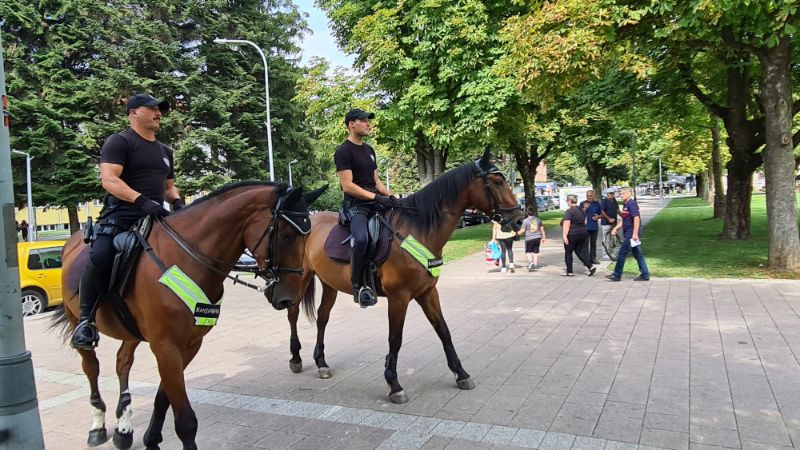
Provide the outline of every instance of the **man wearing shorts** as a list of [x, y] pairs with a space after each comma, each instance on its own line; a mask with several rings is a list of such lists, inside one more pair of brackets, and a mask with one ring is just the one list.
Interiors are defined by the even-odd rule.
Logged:
[[536, 216], [536, 209], [532, 207], [528, 207], [526, 211], [528, 216], [524, 219], [522, 227], [518, 233], [525, 236], [525, 251], [528, 262], [528, 271], [538, 271], [539, 261], [539, 255], [540, 245], [544, 243], [546, 239], [545, 231], [541, 219]]

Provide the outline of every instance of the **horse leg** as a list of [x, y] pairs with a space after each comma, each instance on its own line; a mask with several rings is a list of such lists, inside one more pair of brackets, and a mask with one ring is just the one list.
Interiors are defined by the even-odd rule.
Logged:
[[139, 344], [139, 341], [123, 341], [117, 353], [116, 370], [120, 386], [120, 394], [116, 411], [117, 425], [114, 432], [113, 438], [113, 442], [116, 448], [122, 450], [127, 450], [132, 446], [133, 438], [133, 429], [132, 420], [133, 409], [131, 403], [131, 396], [129, 390], [129, 375], [133, 363], [135, 350]]
[[337, 291], [333, 288], [325, 283], [321, 283], [323, 288], [321, 303], [317, 313], [317, 338], [313, 356], [318, 369], [318, 378], [325, 379], [331, 378], [332, 374], [330, 369], [325, 360], [324, 347], [324, 339], [326, 327], [329, 320], [330, 312], [335, 303], [337, 295]]
[[[145, 435], [145, 444], [149, 450], [158, 448], [157, 444], [161, 441], [161, 432], [167, 407], [172, 406], [175, 419], [175, 427], [176, 433], [183, 445], [183, 450], [198, 450], [195, 440], [198, 424], [196, 415], [192, 409], [186, 393], [185, 381], [183, 373], [185, 369], [197, 353], [202, 343], [202, 338], [196, 342], [188, 345], [183, 351], [172, 343], [151, 344], [151, 348], [156, 356], [161, 380], [150, 425]], [[160, 412], [160, 417], [155, 416]], [[151, 443], [155, 442], [155, 446]]]
[[155, 450], [159, 449], [159, 445], [163, 439], [161, 432], [163, 428], [166, 412], [170, 404], [163, 386], [160, 382], [155, 398], [153, 410], [148, 428], [145, 432], [143, 441], [147, 450]]
[[469, 374], [464, 370], [454, 347], [449, 330], [442, 313], [437, 289], [434, 287], [416, 299], [422, 308], [424, 313], [433, 327], [442, 342], [449, 369], [455, 373], [457, 386], [463, 390], [470, 390], [474, 388], [474, 383], [471, 379]]
[[405, 298], [399, 299], [390, 299], [388, 303], [389, 331], [389, 352], [386, 357], [384, 376], [390, 387], [389, 399], [391, 402], [400, 404], [408, 402], [408, 398], [398, 381], [396, 368], [399, 351], [402, 344], [402, 335], [408, 304], [410, 300]]
[[287, 315], [290, 325], [290, 351], [292, 356], [289, 362], [290, 370], [294, 373], [301, 373], [303, 369], [301, 355], [300, 357], [301, 344], [299, 340], [297, 329], [297, 325], [300, 309], [300, 304], [290, 307], [287, 311]]
[[94, 350], [83, 350], [79, 349], [78, 352], [82, 359], [82, 368], [90, 384], [90, 403], [92, 407], [92, 427], [89, 433], [87, 444], [90, 448], [101, 445], [108, 441], [108, 435], [105, 426], [105, 418], [106, 406], [101, 397], [98, 384], [99, 370], [99, 363]]

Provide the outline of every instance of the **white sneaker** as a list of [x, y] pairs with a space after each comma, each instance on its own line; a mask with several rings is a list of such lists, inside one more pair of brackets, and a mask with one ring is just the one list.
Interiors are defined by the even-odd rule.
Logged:
[[501, 273], [503, 273], [507, 272], [507, 268], [505, 267], [504, 266], [501, 270]]
[[509, 271], [512, 273], [516, 272], [515, 271], [515, 267], [514, 265], [510, 265], [509, 267]]

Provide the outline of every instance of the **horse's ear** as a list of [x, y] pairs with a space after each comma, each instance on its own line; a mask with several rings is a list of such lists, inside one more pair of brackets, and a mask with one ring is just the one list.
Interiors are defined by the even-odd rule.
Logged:
[[487, 168], [491, 166], [491, 150], [489, 146], [487, 146], [484, 151], [479, 163], [482, 168]]
[[288, 190], [284, 200], [284, 205], [295, 205], [299, 202], [303, 194], [303, 190], [302, 186], [297, 188], [291, 188]]
[[328, 189], [329, 185], [326, 185], [320, 188], [303, 194], [304, 199], [307, 205], [313, 203], [319, 197]]

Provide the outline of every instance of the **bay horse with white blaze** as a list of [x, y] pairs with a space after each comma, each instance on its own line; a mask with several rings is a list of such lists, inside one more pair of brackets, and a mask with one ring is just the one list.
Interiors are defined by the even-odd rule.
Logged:
[[[203, 292], [215, 304], [222, 298], [223, 282], [245, 249], [251, 251], [258, 264], [259, 274], [270, 282], [262, 290], [276, 310], [298, 304], [306, 289], [302, 276], [305, 243], [310, 225], [307, 205], [322, 193], [323, 189], [303, 195], [301, 188], [291, 190], [284, 184], [261, 182], [242, 182], [223, 187], [153, 225], [148, 242], [165, 267], [178, 266]], [[131, 274], [124, 293], [125, 302], [136, 325], [156, 358], [161, 381], [155, 398], [153, 414], [144, 438], [146, 449], [158, 449], [166, 411], [171, 405], [175, 418], [175, 431], [185, 450], [194, 450], [198, 423], [186, 393], [184, 370], [195, 356], [211, 326], [196, 325], [194, 312], [169, 288], [159, 282], [163, 269], [142, 253]], [[128, 376], [133, 360], [133, 352], [140, 341], [123, 326], [109, 302], [102, 302], [96, 316], [98, 330], [107, 336], [124, 341], [117, 354], [117, 371], [120, 382], [120, 396], [117, 411], [118, 424], [114, 436], [114, 445], [125, 450], [132, 444], [131, 402], [128, 390]], [[78, 279], [89, 249], [77, 232], [67, 242], [63, 251], [63, 288], [64, 308], [54, 320], [56, 325], [63, 324], [68, 335], [78, 322]], [[105, 427], [105, 406], [98, 389], [99, 363], [94, 350], [78, 350], [82, 360], [82, 366], [90, 384], [93, 425], [88, 442], [90, 446], [100, 445], [108, 439]]]
[[[480, 159], [447, 172], [418, 192], [400, 201], [390, 218], [391, 225], [402, 235], [412, 234], [432, 252], [435, 257], [441, 258], [442, 249], [451, 236], [465, 209], [469, 207], [476, 207], [502, 223], [504, 227], [519, 231], [523, 216], [512, 191], [501, 171], [492, 163], [488, 149]], [[396, 366], [408, 304], [413, 298], [417, 301], [442, 342], [449, 367], [455, 374], [457, 387], [471, 390], [475, 385], [462, 366], [454, 348], [449, 330], [443, 316], [436, 286], [438, 278], [433, 276], [415, 259], [400, 247], [399, 239], [393, 239], [388, 259], [378, 267], [382, 288], [388, 299], [389, 337], [389, 352], [386, 359], [384, 376], [390, 388], [389, 399], [395, 403], [404, 403], [409, 400], [398, 381]], [[303, 282], [313, 287], [315, 274], [319, 279], [323, 288], [321, 303], [316, 315], [317, 335], [314, 357], [320, 378], [330, 378], [331, 372], [324, 355], [324, 336], [331, 309], [335, 303], [337, 292], [352, 293], [349, 264], [329, 259], [324, 249], [326, 238], [339, 221], [336, 213], [320, 213], [312, 215], [312, 229], [307, 242]], [[296, 305], [287, 310], [291, 329], [290, 349], [291, 353], [290, 367], [293, 372], [302, 372], [302, 361], [299, 353], [301, 346], [297, 333], [297, 322], [300, 306]], [[314, 296], [305, 296], [303, 305], [309, 318], [313, 320], [315, 304]]]

